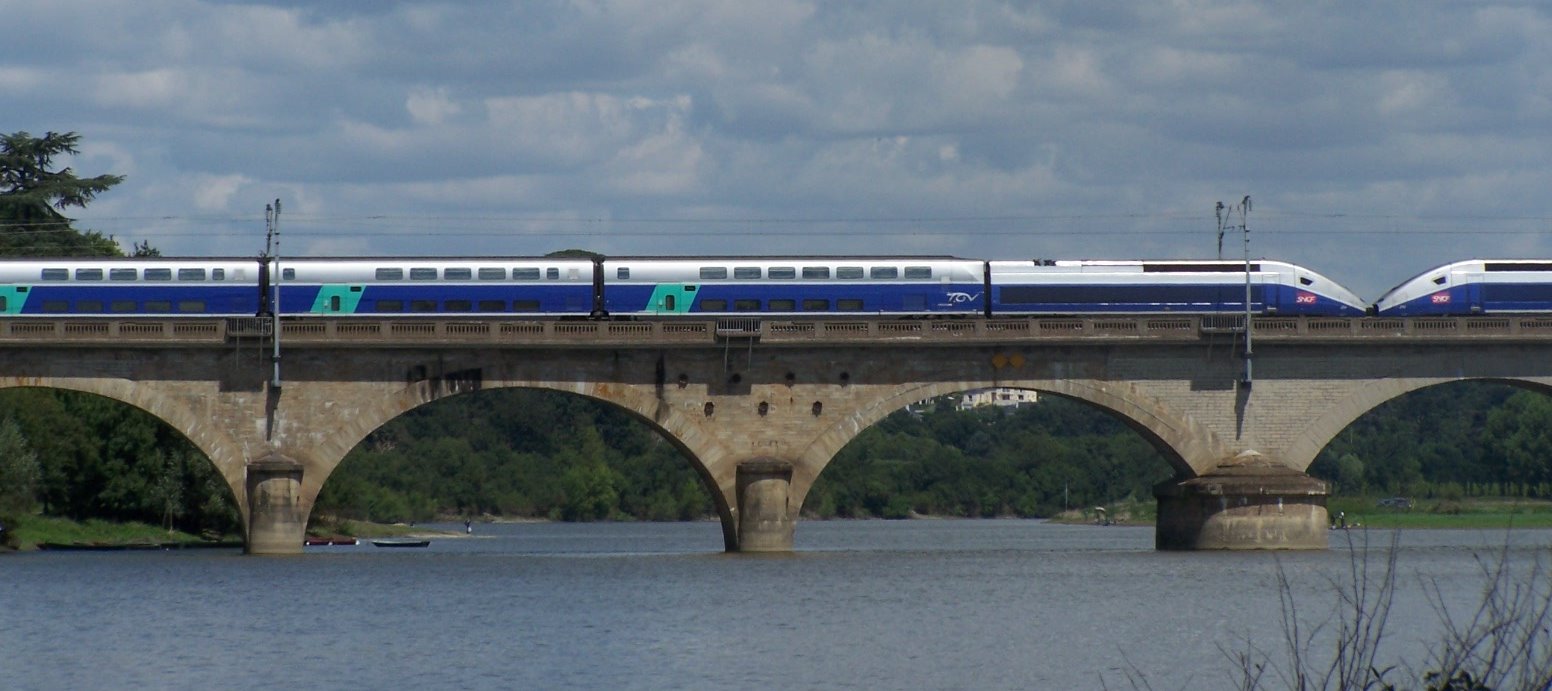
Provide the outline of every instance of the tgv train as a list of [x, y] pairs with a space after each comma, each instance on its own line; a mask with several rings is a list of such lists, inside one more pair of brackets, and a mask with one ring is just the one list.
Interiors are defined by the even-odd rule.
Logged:
[[1374, 305], [1378, 316], [1467, 315], [1471, 314], [1552, 312], [1552, 260], [1492, 260], [1474, 259], [1456, 262], [1431, 269], [1405, 282], [1383, 295]]
[[991, 261], [945, 257], [627, 257], [602, 259], [517, 257], [479, 258], [297, 258], [279, 262], [280, 272], [266, 259], [92, 258], [0, 261], [0, 314], [71, 316], [248, 316], [278, 311], [284, 315], [384, 315], [426, 316], [462, 314], [631, 319], [685, 316], [768, 316], [792, 318], [835, 316], [929, 317], [1054, 315], [1059, 314], [1244, 313], [1248, 281], [1251, 311], [1259, 314], [1361, 316], [1366, 307], [1353, 293], [1313, 271], [1283, 262], [1191, 261]]

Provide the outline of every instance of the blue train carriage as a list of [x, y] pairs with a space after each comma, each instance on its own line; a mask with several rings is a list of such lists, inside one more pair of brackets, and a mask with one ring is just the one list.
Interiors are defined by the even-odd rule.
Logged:
[[622, 257], [605, 259], [602, 266], [606, 310], [612, 317], [719, 316], [761, 316], [791, 318], [876, 315], [904, 317], [971, 316], [984, 313], [985, 287], [984, 262], [947, 257], [900, 257], [792, 257], [770, 258], [740, 257]]
[[259, 309], [257, 289], [259, 266], [253, 259], [181, 258], [79, 258], [8, 260], [0, 263], [0, 313], [9, 316], [91, 317], [114, 316], [253, 316]]
[[1378, 316], [1468, 315], [1490, 313], [1552, 313], [1552, 260], [1495, 260], [1473, 259], [1454, 262], [1428, 270], [1393, 288], [1374, 303]]
[[282, 259], [280, 263], [280, 312], [286, 315], [379, 315], [432, 316], [466, 314], [547, 317], [586, 317], [594, 311], [594, 263], [587, 259], [533, 258], [430, 258], [384, 257], [378, 258], [323, 259], [313, 258]]
[[[1214, 260], [1184, 261], [1100, 260], [1031, 260], [988, 262], [992, 312], [999, 316], [1109, 313], [1126, 314], [1181, 313], [1189, 314], [1244, 313], [1247, 267], [1244, 261]], [[1366, 306], [1355, 294], [1331, 280], [1308, 269], [1281, 261], [1257, 260], [1249, 263], [1250, 311], [1265, 315], [1363, 316]]]

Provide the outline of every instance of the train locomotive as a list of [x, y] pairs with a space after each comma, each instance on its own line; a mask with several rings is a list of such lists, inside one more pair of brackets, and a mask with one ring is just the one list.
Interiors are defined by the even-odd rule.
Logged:
[[1375, 304], [1375, 314], [1384, 317], [1469, 315], [1500, 313], [1552, 313], [1552, 260], [1495, 260], [1473, 259], [1448, 264], [1430, 269], [1397, 286], [1382, 296]]
[[274, 313], [291, 316], [371, 315], [417, 317], [454, 315], [558, 318], [668, 319], [694, 317], [758, 316], [784, 318], [865, 317], [891, 318], [998, 317], [1086, 314], [1244, 314], [1247, 282], [1252, 313], [1269, 315], [1362, 316], [1366, 307], [1351, 291], [1307, 268], [1276, 261], [1111, 261], [989, 260], [918, 256], [730, 257], [612, 257], [296, 258], [278, 262], [236, 258], [85, 258], [0, 261], [0, 315], [232, 317]]

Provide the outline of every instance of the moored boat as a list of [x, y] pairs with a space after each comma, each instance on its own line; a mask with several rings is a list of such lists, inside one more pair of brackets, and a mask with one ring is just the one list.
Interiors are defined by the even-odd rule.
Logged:
[[430, 539], [420, 539], [389, 538], [385, 539], [377, 539], [371, 540], [372, 544], [378, 547], [394, 547], [398, 548], [409, 547], [427, 547], [430, 543]]

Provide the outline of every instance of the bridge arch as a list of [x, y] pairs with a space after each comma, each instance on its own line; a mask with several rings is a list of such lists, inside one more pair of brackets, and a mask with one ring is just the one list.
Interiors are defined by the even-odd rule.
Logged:
[[247, 499], [244, 491], [246, 454], [242, 444], [224, 430], [220, 425], [210, 424], [207, 416], [198, 414], [178, 397], [167, 393], [154, 384], [119, 379], [46, 377], [0, 378], [0, 389], [40, 388], [72, 391], [91, 394], [133, 407], [145, 412], [175, 430], [191, 443], [209, 460], [226, 482], [236, 501], [240, 514], [247, 515]]
[[1074, 379], [1056, 380], [1005, 380], [940, 382], [896, 388], [856, 408], [853, 413], [832, 425], [803, 452], [802, 461], [794, 472], [793, 507], [801, 506], [812, 484], [838, 453], [860, 433], [896, 411], [914, 402], [975, 389], [1006, 388], [1030, 390], [1083, 402], [1110, 413], [1140, 435], [1164, 457], [1179, 478], [1189, 480], [1225, 454], [1212, 433], [1186, 415], [1123, 384]]
[[1392, 378], [1369, 381], [1360, 386], [1353, 387], [1345, 398], [1330, 405], [1325, 413], [1314, 420], [1297, 436], [1298, 441], [1290, 446], [1283, 461], [1292, 468], [1306, 472], [1318, 455], [1339, 434], [1364, 415], [1387, 402], [1416, 391], [1434, 386], [1463, 381], [1478, 381], [1504, 384], [1552, 395], [1552, 379], [1496, 376], [1475, 377]]
[[706, 458], [720, 453], [716, 443], [695, 432], [694, 426], [680, 413], [659, 399], [636, 387], [597, 382], [501, 381], [484, 380], [477, 386], [439, 385], [424, 381], [401, 389], [390, 395], [376, 397], [367, 402], [335, 434], [313, 447], [318, 456], [309, 466], [313, 471], [304, 476], [302, 494], [309, 509], [327, 481], [348, 453], [373, 432], [393, 420], [417, 408], [455, 396], [505, 389], [533, 389], [577, 395], [620, 411], [655, 431], [687, 459], [711, 497], [713, 507], [721, 519], [726, 545], [736, 544], [736, 526], [732, 502], [733, 480], [715, 473]]

